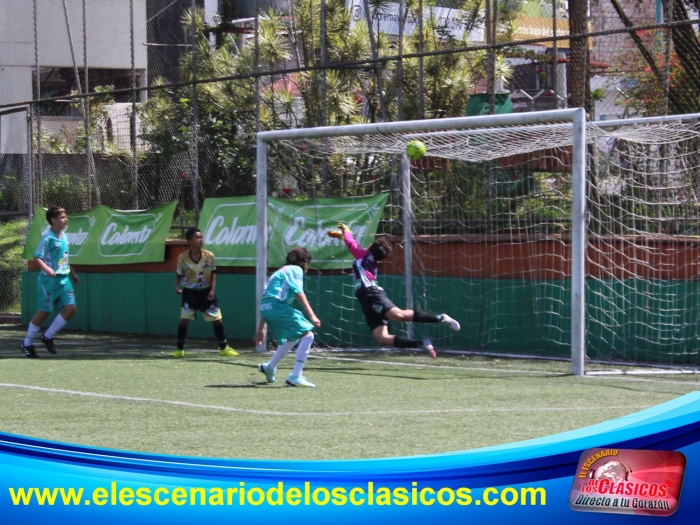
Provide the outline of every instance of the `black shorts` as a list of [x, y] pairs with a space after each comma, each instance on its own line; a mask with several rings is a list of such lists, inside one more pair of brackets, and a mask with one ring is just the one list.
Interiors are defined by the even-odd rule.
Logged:
[[182, 293], [182, 307], [181, 318], [185, 318], [192, 319], [196, 318], [196, 312], [201, 310], [205, 315], [205, 320], [215, 320], [221, 316], [216, 296], [211, 300], [207, 297], [210, 292], [211, 288], [199, 289], [195, 289], [183, 288]]
[[381, 326], [389, 324], [386, 318], [386, 313], [390, 309], [396, 306], [387, 296], [383, 289], [376, 287], [367, 288], [363, 287], [357, 290], [356, 295], [361, 305], [362, 310], [368, 325], [371, 331]]

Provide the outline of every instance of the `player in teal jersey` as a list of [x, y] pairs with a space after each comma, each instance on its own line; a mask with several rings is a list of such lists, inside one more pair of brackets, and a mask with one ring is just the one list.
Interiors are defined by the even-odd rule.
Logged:
[[67, 218], [65, 210], [59, 207], [50, 207], [46, 213], [46, 218], [50, 225], [50, 229], [42, 238], [34, 254], [34, 261], [42, 270], [38, 278], [38, 311], [30, 323], [26, 337], [21, 346], [22, 350], [28, 358], [38, 358], [33, 342], [49, 313], [55, 309], [63, 311], [54, 320], [50, 326], [41, 337], [41, 341], [45, 344], [48, 351], [53, 354], [57, 353], [54, 343], [53, 338], [77, 312], [74, 290], [71, 278], [76, 285], [80, 283], [80, 279], [75, 271], [70, 268], [69, 259], [69, 244], [65, 230], [67, 226]]
[[[265, 375], [268, 382], [275, 383], [275, 373], [277, 365], [286, 354], [298, 343], [295, 365], [293, 370], [286, 380], [286, 386], [316, 387], [302, 374], [314, 337], [312, 330], [319, 327], [321, 323], [310, 306], [303, 289], [303, 277], [311, 260], [311, 255], [306, 248], [294, 248], [287, 254], [286, 265], [278, 270], [270, 277], [262, 298], [260, 310], [261, 320], [254, 341], [258, 347], [266, 337], [266, 329], [268, 325], [280, 344], [270, 361], [259, 365], [257, 369]], [[303, 305], [310, 319], [308, 321], [302, 313], [290, 305], [295, 298]]]

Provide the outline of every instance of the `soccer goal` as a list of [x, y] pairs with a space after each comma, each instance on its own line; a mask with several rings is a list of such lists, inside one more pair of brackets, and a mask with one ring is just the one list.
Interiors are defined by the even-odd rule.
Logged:
[[[260, 297], [270, 267], [278, 266], [282, 245], [304, 244], [313, 254], [320, 253], [306, 279], [307, 292], [324, 325], [317, 332], [317, 342], [336, 348], [376, 347], [354, 297], [346, 251], [339, 241], [330, 257], [324, 231], [333, 227], [331, 209], [346, 206], [369, 210], [350, 227], [368, 226], [373, 216], [365, 200], [384, 195], [378, 221], [366, 231], [385, 237], [395, 246], [391, 257], [380, 268], [380, 284], [398, 306], [436, 313], [446, 312], [461, 322], [462, 330], [456, 334], [434, 325], [396, 325], [392, 333], [432, 338], [439, 352], [454, 351], [493, 355], [571, 359], [573, 374], [584, 375], [598, 361], [693, 369], [699, 366], [696, 349], [700, 308], [696, 279], [700, 274], [698, 186], [698, 128], [687, 116], [664, 121], [655, 119], [587, 124], [582, 108], [543, 112], [260, 132], [257, 139], [258, 228], [257, 291]], [[291, 228], [275, 220], [286, 203], [304, 203]], [[404, 151], [411, 139], [426, 144], [426, 157], [410, 161]]]

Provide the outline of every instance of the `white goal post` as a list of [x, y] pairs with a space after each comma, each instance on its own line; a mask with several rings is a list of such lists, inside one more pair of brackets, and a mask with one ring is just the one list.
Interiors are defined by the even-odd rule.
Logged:
[[[403, 146], [415, 135], [422, 137], [454, 131], [569, 123], [573, 137], [571, 152], [572, 192], [571, 215], [571, 271], [571, 349], [572, 373], [579, 376], [585, 374], [585, 273], [586, 227], [586, 117], [582, 108], [551, 111], [456, 118], [393, 122], [373, 124], [294, 129], [261, 132], [257, 134], [257, 249], [256, 283], [258, 322], [261, 295], [266, 284], [268, 265], [268, 206], [268, 145], [274, 141], [310, 139], [327, 139], [344, 136], [354, 137], [398, 135]], [[410, 203], [410, 194], [408, 180], [409, 163], [402, 149], [391, 152], [400, 156], [403, 202]], [[412, 296], [411, 289], [411, 257], [405, 257], [407, 300], [410, 309]], [[405, 252], [411, 254], [411, 234], [405, 236]], [[411, 210], [405, 204], [402, 211], [404, 220], [410, 220]]]

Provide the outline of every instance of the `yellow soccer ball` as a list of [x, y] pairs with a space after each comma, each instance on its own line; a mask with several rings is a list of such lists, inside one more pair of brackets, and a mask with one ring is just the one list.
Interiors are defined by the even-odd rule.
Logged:
[[406, 149], [406, 153], [408, 157], [412, 160], [419, 160], [425, 156], [426, 152], [426, 147], [424, 143], [418, 140], [413, 140], [408, 143]]

